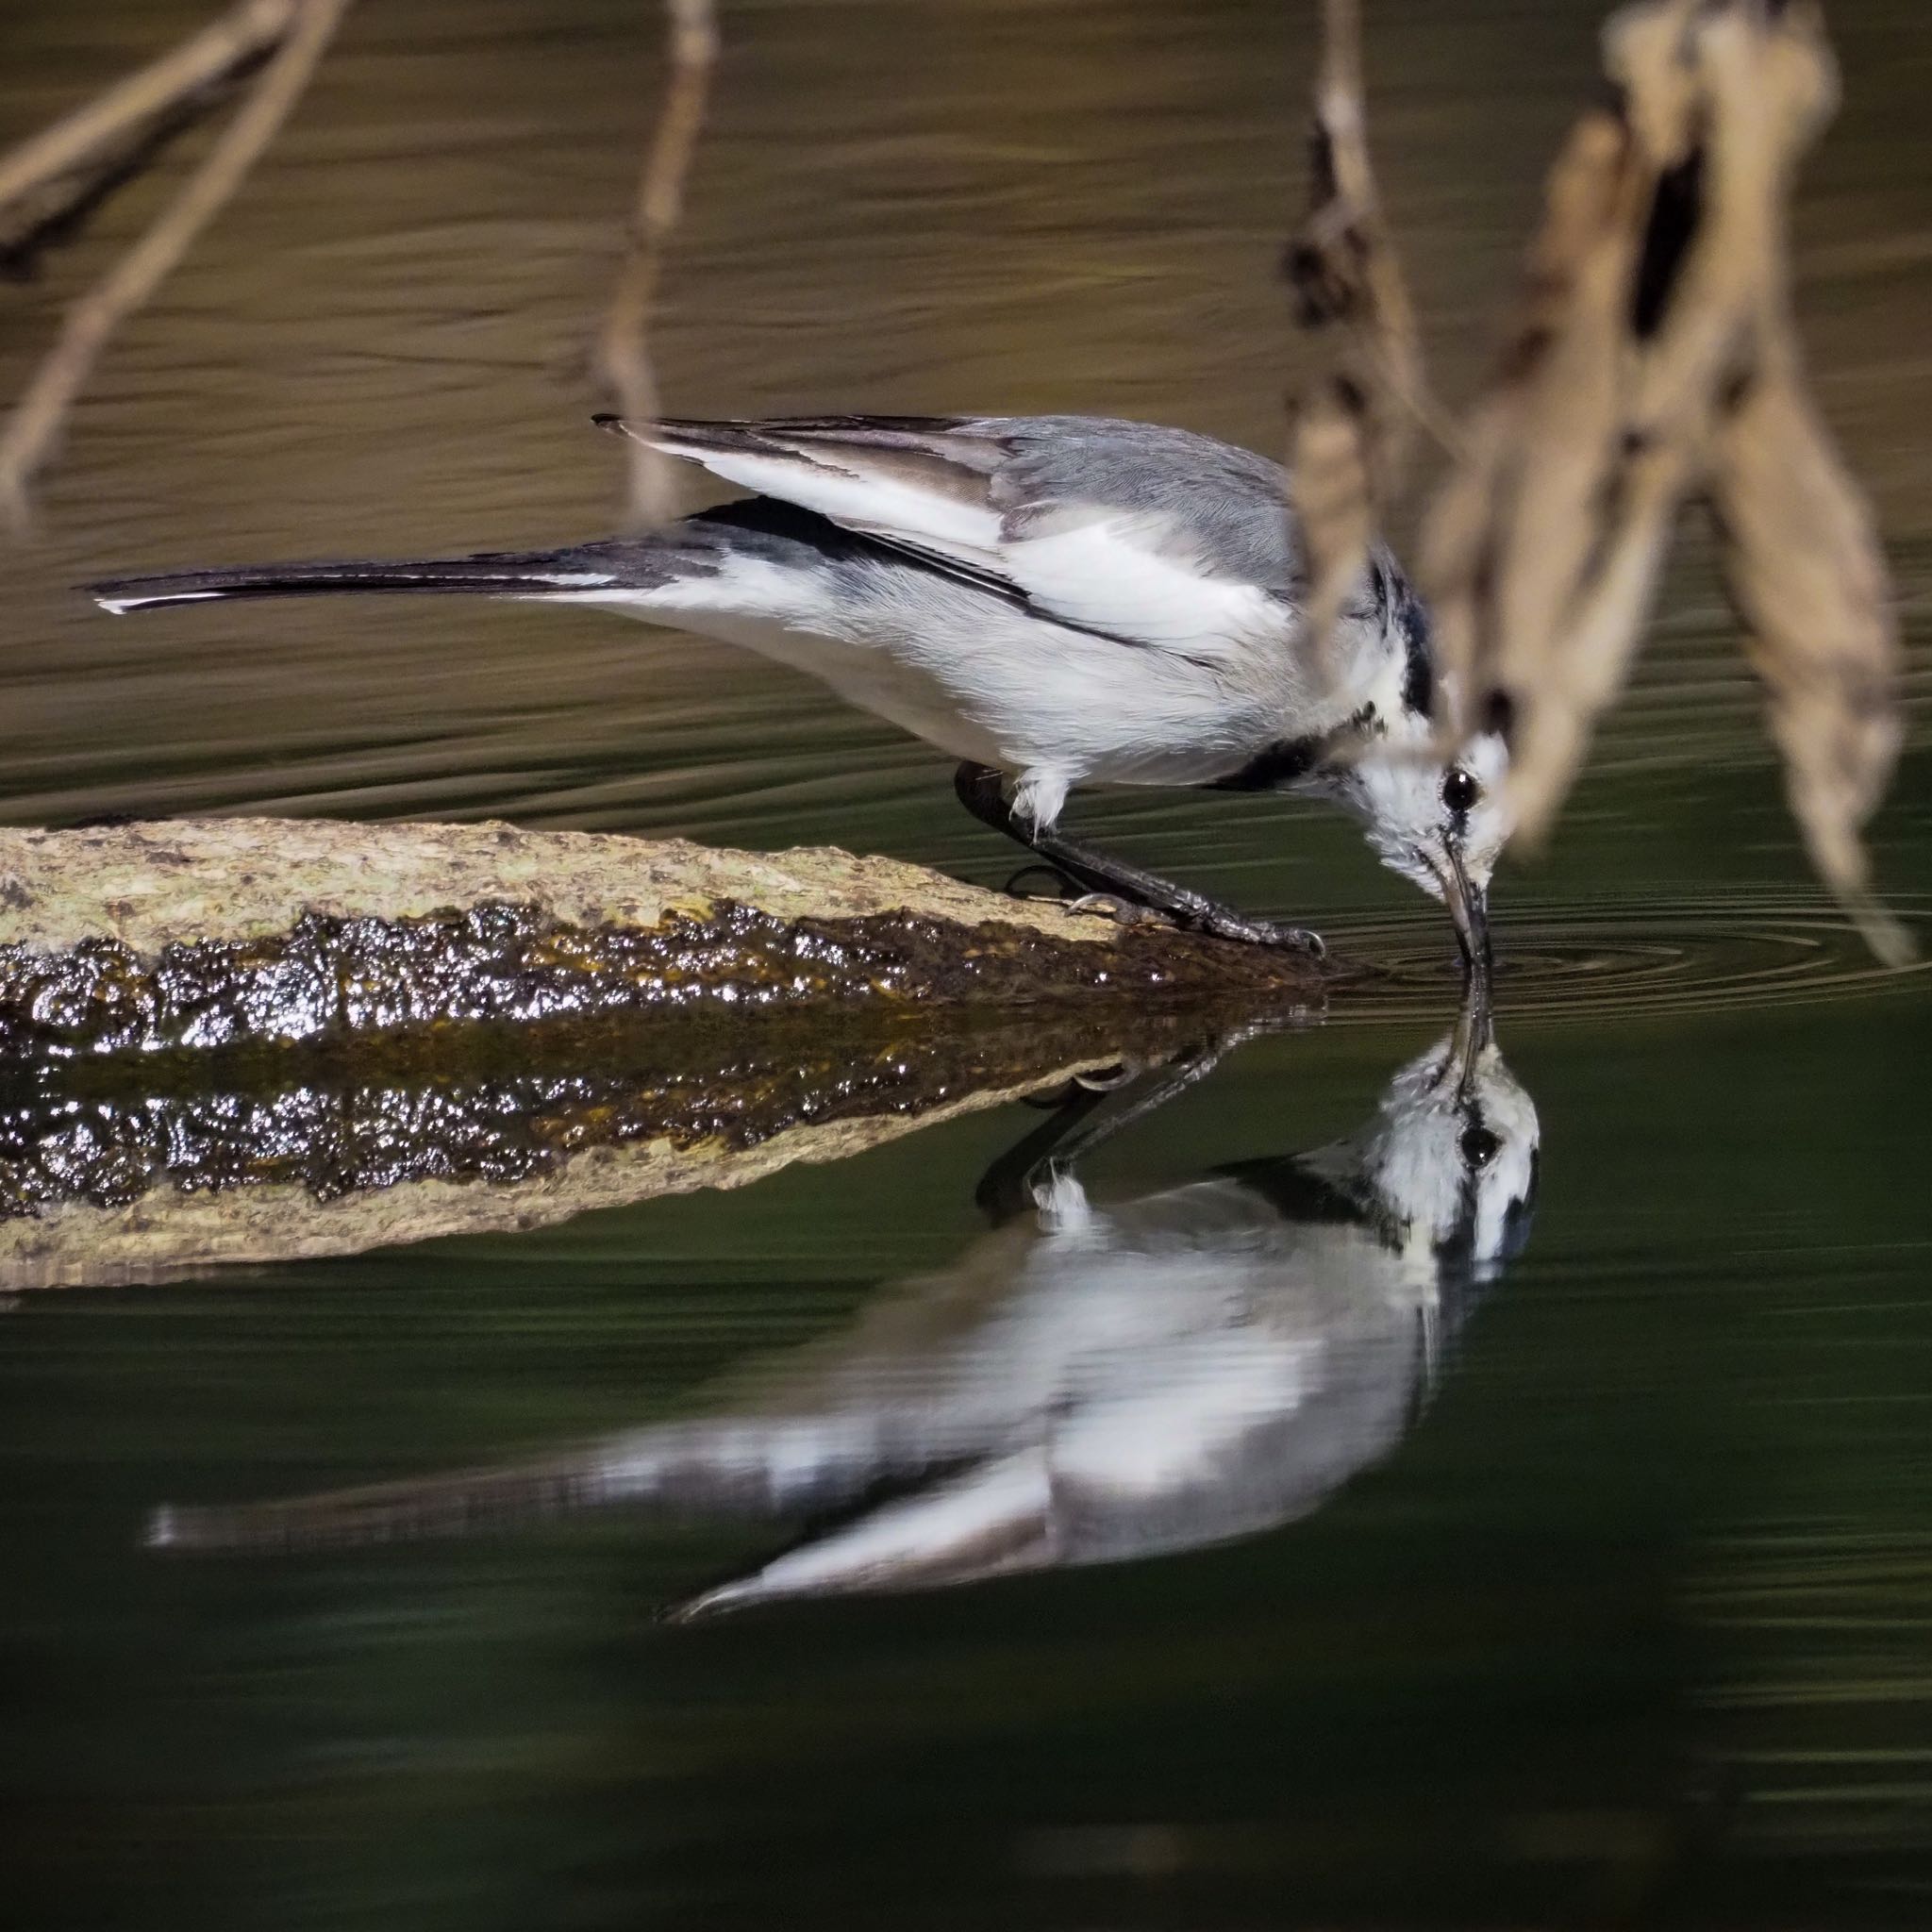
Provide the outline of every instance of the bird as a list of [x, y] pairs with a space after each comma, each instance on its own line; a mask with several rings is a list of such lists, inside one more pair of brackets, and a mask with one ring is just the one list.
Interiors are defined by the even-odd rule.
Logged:
[[1112, 1201], [1090, 1192], [1079, 1167], [1098, 1148], [1208, 1074], [1219, 1049], [1107, 1093], [1078, 1095], [989, 1171], [978, 1195], [995, 1224], [941, 1270], [883, 1288], [845, 1328], [742, 1372], [697, 1411], [527, 1461], [240, 1506], [165, 1507], [149, 1517], [147, 1544], [178, 1552], [337, 1547], [488, 1530], [608, 1505], [807, 1522], [804, 1539], [767, 1561], [666, 1607], [675, 1621], [817, 1596], [916, 1591], [1028, 1572], [1135, 1560], [1250, 1536], [1308, 1515], [1395, 1449], [1424, 1407], [1466, 1324], [1527, 1237], [1538, 1184], [1541, 1136], [1536, 1106], [1503, 1060], [1484, 997], [1467, 995], [1453, 1031], [1395, 1073], [1361, 1127], [1307, 1154], [1254, 1158]]
[[419, 559], [279, 563], [120, 577], [86, 586], [109, 613], [235, 598], [345, 592], [463, 593], [597, 607], [746, 649], [804, 673], [958, 760], [955, 789], [974, 816], [1025, 846], [1082, 891], [1074, 902], [1125, 920], [1152, 917], [1227, 941], [1323, 950], [1305, 926], [1260, 919], [1065, 836], [1059, 822], [1070, 792], [1095, 784], [1312, 794], [1356, 815], [1381, 861], [1447, 904], [1465, 964], [1488, 968], [1488, 886], [1509, 828], [1505, 733], [1485, 728], [1444, 758], [1436, 724], [1441, 677], [1425, 607], [1387, 545], [1375, 542], [1327, 641], [1311, 634], [1307, 570], [1284, 467], [1247, 449], [1176, 427], [1076, 415], [957, 417], [837, 415], [730, 421], [592, 419], [749, 494], [641, 534], [541, 550]]

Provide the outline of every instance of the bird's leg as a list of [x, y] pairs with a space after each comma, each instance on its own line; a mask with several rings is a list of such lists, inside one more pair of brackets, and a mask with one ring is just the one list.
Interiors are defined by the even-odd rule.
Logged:
[[1230, 1051], [1296, 1022], [1274, 1018], [1252, 1021], [1193, 1042], [1162, 1065], [1126, 1062], [1104, 1086], [1080, 1082], [1045, 1121], [989, 1165], [974, 1191], [975, 1204], [996, 1227], [1039, 1201], [1041, 1191], [1059, 1175], [1072, 1174], [1078, 1164], [1100, 1147], [1208, 1077]]
[[1158, 911], [1186, 929], [1241, 942], [1302, 949], [1319, 956], [1325, 950], [1321, 938], [1309, 930], [1250, 918], [1235, 908], [1126, 862], [1034, 826], [1014, 811], [996, 770], [967, 760], [957, 769], [956, 791], [969, 811], [984, 824], [1018, 841], [1088, 890]]

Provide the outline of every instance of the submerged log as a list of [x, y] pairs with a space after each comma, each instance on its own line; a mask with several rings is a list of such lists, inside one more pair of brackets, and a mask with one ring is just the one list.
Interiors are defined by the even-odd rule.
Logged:
[[904, 1004], [1035, 1007], [1100, 996], [1161, 1002], [1247, 994], [1289, 1001], [1317, 998], [1338, 972], [1332, 963], [1005, 897], [905, 863], [816, 848], [768, 856], [606, 835], [525, 832], [501, 824], [371, 825], [258, 820], [182, 820], [61, 831], [0, 830], [0, 1068], [73, 1056], [362, 1038], [455, 1025], [665, 1011]]

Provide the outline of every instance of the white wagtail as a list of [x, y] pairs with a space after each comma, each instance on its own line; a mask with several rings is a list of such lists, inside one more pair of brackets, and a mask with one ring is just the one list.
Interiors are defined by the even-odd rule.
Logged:
[[686, 1614], [843, 1591], [920, 1589], [1029, 1570], [1124, 1560], [1249, 1535], [1310, 1512], [1394, 1448], [1425, 1403], [1460, 1328], [1527, 1235], [1538, 1180], [1538, 1111], [1495, 1048], [1485, 1001], [1472, 991], [1455, 1033], [1398, 1072], [1360, 1130], [1305, 1155], [1258, 1158], [1127, 1198], [1089, 1197], [1077, 1161], [1188, 1082], [1195, 1068], [1158, 1076], [1152, 1091], [1073, 1103], [994, 1168], [1015, 1170], [1012, 1190], [982, 1184], [982, 1202], [1016, 1210], [942, 1270], [887, 1289], [850, 1325], [742, 1380], [737, 1397], [538, 1460], [230, 1509], [158, 1511], [149, 1541], [182, 1548], [316, 1546], [457, 1533], [608, 1504], [818, 1519], [811, 1537], [783, 1556], [683, 1606]]
[[1500, 735], [1478, 735], [1447, 765], [1433, 754], [1436, 672], [1426, 612], [1391, 555], [1377, 545], [1325, 651], [1305, 624], [1306, 580], [1280, 466], [1246, 450], [1181, 430], [1114, 420], [1050, 416], [972, 418], [838, 417], [640, 425], [597, 419], [755, 493], [648, 534], [541, 551], [413, 561], [336, 561], [191, 571], [107, 581], [88, 587], [109, 611], [225, 598], [335, 591], [459, 592], [602, 606], [743, 647], [816, 675], [844, 697], [958, 758], [958, 792], [978, 819], [1016, 839], [1092, 894], [1234, 941], [1321, 947], [1307, 931], [1264, 922], [1062, 837], [1056, 828], [1069, 791], [1094, 783], [1304, 792], [1327, 797], [1358, 815], [1383, 861], [1449, 905], [1466, 960], [1487, 961], [1486, 889], [1507, 830], [1499, 787], [1507, 758]]

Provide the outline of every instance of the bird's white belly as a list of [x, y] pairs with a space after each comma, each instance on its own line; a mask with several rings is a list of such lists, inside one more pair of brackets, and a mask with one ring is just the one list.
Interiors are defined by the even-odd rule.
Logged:
[[691, 629], [815, 676], [849, 704], [878, 716], [956, 758], [998, 765], [1007, 760], [1000, 741], [958, 697], [921, 666], [877, 645], [856, 642], [800, 628], [774, 619], [719, 614], [691, 621]]
[[1226, 675], [1155, 648], [1090, 636], [1029, 614], [999, 598], [923, 572], [880, 572], [862, 596], [836, 579], [820, 589], [759, 559], [740, 559], [718, 577], [691, 580], [648, 593], [591, 592], [585, 598], [747, 649], [816, 676], [848, 700], [954, 756], [1020, 772], [1051, 771], [1070, 785], [1085, 782], [1182, 784], [1204, 782], [1236, 766], [1273, 736], [1266, 692], [1241, 692]]

